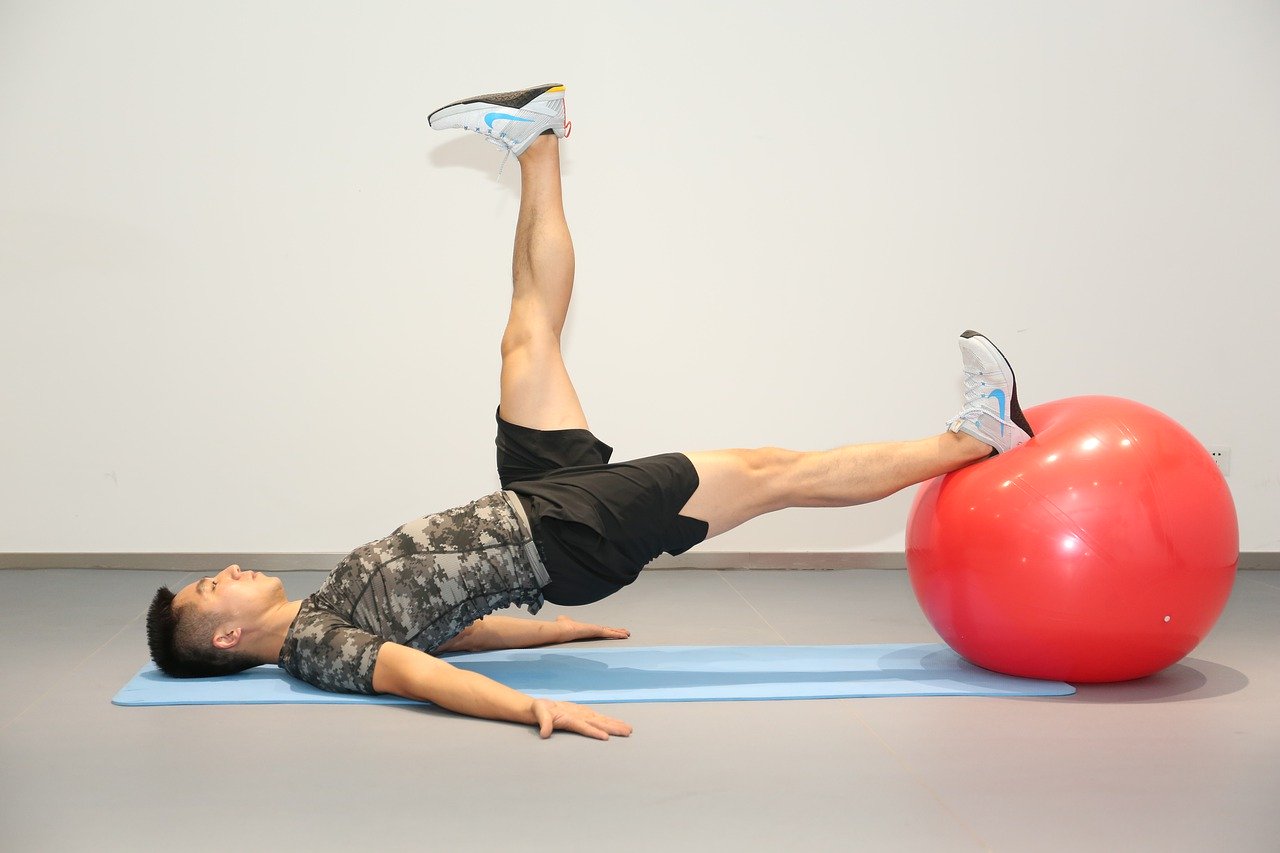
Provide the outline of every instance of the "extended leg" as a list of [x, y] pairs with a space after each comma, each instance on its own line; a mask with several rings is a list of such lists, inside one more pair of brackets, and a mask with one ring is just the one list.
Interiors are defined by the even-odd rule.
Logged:
[[778, 449], [734, 450], [687, 454], [699, 474], [699, 485], [681, 513], [708, 522], [710, 537], [724, 532], [756, 516], [787, 507], [829, 507], [850, 506], [882, 499], [904, 488], [971, 464], [993, 454], [1010, 452], [1032, 438], [1031, 427], [1021, 411], [1013, 368], [990, 340], [975, 331], [966, 331], [959, 339], [966, 378], [965, 405], [944, 434], [919, 441], [848, 446], [825, 452], [800, 453]]
[[549, 134], [538, 137], [519, 158], [522, 177], [522, 194], [513, 255], [513, 291], [510, 315], [502, 340], [501, 415], [507, 421], [525, 427], [548, 430], [587, 427], [587, 421], [561, 355], [560, 339], [571, 297], [575, 265], [573, 245], [563, 210], [557, 137]]
[[686, 453], [700, 476], [698, 488], [680, 513], [709, 523], [708, 539], [762, 514], [790, 507], [835, 507], [852, 506], [879, 500], [908, 487], [988, 457], [992, 448], [969, 435], [949, 433], [917, 441], [847, 446], [828, 451], [800, 452], [772, 448], [744, 449]]

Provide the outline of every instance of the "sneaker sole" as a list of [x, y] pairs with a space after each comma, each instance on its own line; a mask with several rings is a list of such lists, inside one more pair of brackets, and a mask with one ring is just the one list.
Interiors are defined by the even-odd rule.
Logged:
[[1010, 420], [1026, 432], [1029, 437], [1035, 435], [1023, 413], [1018, 400], [1017, 393], [1016, 375], [1009, 361], [995, 344], [982, 333], [967, 329], [961, 336], [962, 339], [979, 339], [993, 350], [1000, 358], [1009, 371], [1011, 380], [1010, 402]]
[[492, 106], [496, 108], [521, 109], [537, 98], [548, 93], [565, 91], [564, 84], [546, 84], [541, 86], [513, 92], [479, 95], [449, 104], [435, 111], [428, 116], [428, 123], [432, 124], [437, 120], [474, 109], [477, 105]]

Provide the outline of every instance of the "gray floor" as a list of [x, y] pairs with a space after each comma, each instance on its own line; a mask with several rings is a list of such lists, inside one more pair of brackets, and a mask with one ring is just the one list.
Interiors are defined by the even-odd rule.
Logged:
[[[108, 700], [145, 660], [142, 610], [158, 583], [180, 584], [194, 576], [159, 572], [41, 570], [0, 572], [0, 851], [303, 849], [723, 850], [1280, 851], [1280, 572], [1243, 572], [1218, 627], [1188, 660], [1139, 683], [1081, 688], [1073, 697], [1049, 699], [925, 698], [604, 706], [635, 725], [634, 737], [602, 743], [563, 734], [541, 742], [530, 728], [459, 718], [428, 707], [258, 706], [117, 708]], [[904, 572], [663, 572], [648, 573], [630, 590], [574, 614], [633, 629], [633, 644], [784, 644], [937, 641], [916, 607]], [[286, 574], [288, 593], [303, 596], [320, 584], [321, 573]]]

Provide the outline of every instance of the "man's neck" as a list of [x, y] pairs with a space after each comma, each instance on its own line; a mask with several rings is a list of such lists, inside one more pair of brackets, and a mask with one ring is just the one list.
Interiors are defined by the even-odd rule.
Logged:
[[253, 658], [263, 663], [277, 663], [289, 629], [301, 606], [302, 600], [283, 602], [266, 613], [248, 649]]

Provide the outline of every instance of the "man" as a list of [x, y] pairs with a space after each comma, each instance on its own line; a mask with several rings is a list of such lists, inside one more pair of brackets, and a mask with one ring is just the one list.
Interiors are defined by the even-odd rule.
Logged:
[[513, 604], [537, 612], [544, 600], [563, 605], [590, 604], [632, 582], [644, 566], [662, 552], [677, 554], [761, 514], [793, 506], [850, 506], [878, 500], [907, 487], [1020, 445], [1032, 433], [1017, 402], [1013, 371], [997, 348], [981, 335], [967, 331], [960, 341], [968, 387], [964, 408], [941, 435], [918, 441], [854, 446], [806, 453], [770, 448], [674, 453], [609, 465], [612, 449], [593, 436], [561, 357], [560, 340], [574, 280], [574, 252], [562, 205], [558, 145], [570, 128], [564, 117], [564, 86], [550, 85], [458, 101], [431, 114], [431, 127], [473, 130], [519, 158], [523, 188], [514, 245], [512, 304], [503, 339], [497, 451], [501, 490], [467, 505], [407, 523], [387, 537], [357, 548], [331, 573], [318, 592], [301, 601], [288, 601], [280, 580], [232, 565], [175, 593], [162, 586], [148, 612], [148, 639], [153, 657], [162, 670], [177, 676], [219, 675], [270, 662], [326, 690], [399, 694], [473, 716], [537, 725], [544, 738], [557, 728], [601, 739], [632, 733], [629, 725], [574, 704], [533, 698], [432, 656], [439, 652], [518, 648], [594, 638], [625, 639], [627, 630], [580, 623], [562, 616], [554, 624], [488, 615]]

